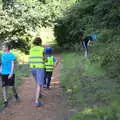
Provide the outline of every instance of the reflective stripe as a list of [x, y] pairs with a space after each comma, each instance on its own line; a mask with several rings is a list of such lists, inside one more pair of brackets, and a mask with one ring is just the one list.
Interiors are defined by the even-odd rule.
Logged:
[[30, 58], [31, 59], [38, 58], [42, 58], [44, 57], [37, 56], [33, 56], [28, 58]]
[[53, 67], [53, 65], [45, 65], [48, 66]]
[[52, 68], [47, 68], [46, 70], [50, 69], [54, 69]]
[[40, 49], [36, 49], [36, 51], [34, 48], [33, 52], [38, 52], [39, 50]]
[[53, 71], [53, 68], [47, 68], [46, 71]]
[[41, 64], [39, 63], [44, 64], [44, 62], [43, 62], [28, 62], [31, 64]]
[[53, 58], [55, 57], [51, 56], [47, 58], [48, 60], [45, 64], [46, 72], [52, 72], [54, 67], [54, 59]]
[[44, 49], [44, 48], [40, 46], [33, 46], [32, 48], [31, 46], [29, 60], [30, 68], [45, 68], [44, 55], [43, 57]]
[[31, 63], [30, 68], [44, 68], [44, 64], [32, 64]]

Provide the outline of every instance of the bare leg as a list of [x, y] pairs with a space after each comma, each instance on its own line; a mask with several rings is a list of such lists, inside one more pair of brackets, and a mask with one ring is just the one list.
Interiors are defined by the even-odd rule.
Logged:
[[85, 52], [84, 56], [87, 57], [88, 56], [88, 52], [86, 48], [85, 51]]
[[16, 89], [13, 85], [12, 90], [14, 95], [16, 95], [17, 94]]
[[8, 87], [6, 86], [7, 87], [3, 87], [2, 90], [3, 94], [3, 98], [5, 102], [9, 99], [7, 99], [8, 91]]
[[14, 96], [16, 100], [19, 100], [19, 97], [16, 90], [15, 86], [13, 86], [12, 89]]
[[36, 97], [35, 102], [38, 103], [39, 101], [40, 96], [42, 88], [42, 85], [41, 87], [38, 83], [37, 86], [36, 93]]
[[84, 48], [84, 56], [87, 57], [88, 55], [88, 46], [86, 45], [84, 41], [83, 40], [82, 44]]

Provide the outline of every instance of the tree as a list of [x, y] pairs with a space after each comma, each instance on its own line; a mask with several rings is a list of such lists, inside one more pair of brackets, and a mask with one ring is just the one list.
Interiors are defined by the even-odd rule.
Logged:
[[12, 8], [14, 6], [13, 3], [14, 5], [14, 0], [2, 0], [3, 6], [3, 10]]
[[[104, 69], [105, 69], [109, 76], [114, 76], [120, 77], [119, 73], [120, 69], [118, 66], [120, 66], [120, 62], [118, 62], [120, 58], [120, 54], [119, 56], [120, 51], [119, 47], [120, 43], [119, 30], [120, 32], [120, 10], [119, 8], [120, 4], [119, 0], [107, 0], [103, 1], [95, 0], [81, 0], [66, 11], [64, 13], [64, 17], [60, 18], [56, 21], [57, 23], [55, 27], [55, 31], [56, 39], [58, 43], [61, 47], [74, 48], [78, 50], [80, 46], [81, 41], [80, 38], [81, 37], [80, 31], [84, 31], [84, 37], [93, 33], [97, 33], [99, 37], [98, 36], [97, 41], [94, 42], [94, 47], [91, 48], [92, 54], [91, 60], [98, 63], [99, 62]], [[73, 45], [78, 45], [77, 49], [76, 46]]]

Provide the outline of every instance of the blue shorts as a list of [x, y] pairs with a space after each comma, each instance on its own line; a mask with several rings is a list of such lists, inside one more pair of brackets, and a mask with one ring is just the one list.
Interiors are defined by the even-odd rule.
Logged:
[[32, 71], [31, 72], [36, 81], [36, 83], [42, 86], [44, 85], [44, 81], [45, 73], [45, 69], [43, 68], [34, 68], [30, 70]]

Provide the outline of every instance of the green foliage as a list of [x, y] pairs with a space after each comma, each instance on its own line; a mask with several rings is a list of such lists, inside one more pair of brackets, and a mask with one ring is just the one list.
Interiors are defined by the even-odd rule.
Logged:
[[28, 63], [28, 55], [27, 55], [19, 50], [15, 49], [14, 49], [11, 51], [14, 55], [15, 53], [15, 55], [17, 58], [17, 64], [24, 64]]
[[[43, 26], [44, 28], [53, 27], [55, 21], [58, 17], [62, 15], [62, 13], [61, 11], [65, 9], [68, 5], [65, 3], [69, 3], [67, 1], [63, 1], [53, 0], [49, 1], [27, 0], [16, 0], [16, 2], [13, 2], [13, 7], [5, 10], [0, 9], [0, 42], [6, 41], [10, 41], [13, 46], [15, 49], [17, 48], [26, 53], [28, 53], [28, 49], [29, 49], [32, 37], [36, 34], [36, 31], [40, 30]], [[72, 4], [71, 2], [69, 5]], [[74, 0], [70, 0], [72, 1]]]
[[72, 118], [70, 119], [73, 120], [114, 120], [115, 117], [117, 119], [115, 120], [119, 120], [120, 119], [119, 112], [120, 112], [119, 105], [120, 95], [119, 97], [120, 92], [120, 88], [119, 81], [114, 79], [110, 79], [107, 77], [105, 77], [106, 73], [99, 63], [92, 62], [88, 59], [86, 59], [75, 53], [66, 53], [62, 54], [63, 61], [61, 71], [61, 82], [64, 92], [64, 93], [67, 97], [68, 103], [78, 111], [79, 113]]
[[79, 113], [69, 120], [119, 120], [120, 118], [120, 114], [119, 116], [120, 110], [119, 106], [120, 104], [118, 103], [114, 104], [113, 104], [109, 106], [102, 108], [95, 108], [91, 109], [87, 108], [82, 112]]
[[[75, 102], [75, 104], [79, 103], [79, 104], [83, 103], [84, 99], [84, 97], [82, 95], [86, 93], [88, 93], [93, 94], [88, 91], [86, 91], [85, 90], [87, 90], [88, 86], [84, 86], [84, 84], [88, 84], [91, 85], [91, 88], [88, 88], [92, 90], [94, 86], [94, 84], [92, 84], [92, 79], [93, 81], [97, 78], [102, 78], [100, 77], [104, 76], [104, 72], [100, 67], [99, 65], [94, 64], [90, 63], [90, 61], [83, 58], [76, 54], [66, 53], [68, 54], [63, 54], [62, 56], [64, 60], [63, 63], [63, 67], [61, 71], [62, 76], [61, 78], [61, 82], [63, 86], [64, 87], [66, 92], [67, 92], [70, 104], [74, 105]], [[90, 94], [89, 96], [91, 100], [93, 97], [94, 96], [90, 97]], [[84, 93], [81, 91], [84, 90], [84, 91]], [[67, 79], [67, 83], [66, 81]], [[99, 83], [98, 84], [99, 86]]]
[[[115, 29], [115, 32], [110, 36], [115, 35], [114, 33], [119, 34], [117, 33], [120, 28], [119, 23], [119, 17], [120, 12], [119, 7], [120, 4], [119, 1], [114, 1], [114, 2], [111, 0], [102, 1], [94, 0], [95, 1], [87, 0], [82, 0], [76, 4], [71, 8], [70, 8], [64, 13], [64, 17], [58, 19], [57, 23], [58, 23], [55, 28], [56, 36], [57, 37], [56, 39], [60, 45], [68, 44], [78, 42], [80, 41], [81, 34], [79, 33], [82, 31], [84, 31], [86, 36], [86, 34], [91, 34], [92, 32], [96, 32], [100, 33], [102, 30], [106, 29], [110, 30], [111, 29]], [[107, 34], [107, 31], [106, 32]]]
[[2, 42], [7, 41], [11, 43], [13, 48], [17, 48], [21, 50], [22, 51], [27, 53], [28, 51], [29, 46], [30, 46], [31, 35], [27, 32], [26, 33], [27, 26], [26, 28], [27, 24], [28, 23], [24, 23], [26, 22], [22, 19], [22, 15], [21, 18], [17, 17], [19, 18], [15, 18], [14, 14], [12, 9], [7, 11], [2, 11], [1, 9], [0, 14], [0, 42]]
[[13, 0], [2, 0], [2, 5], [3, 3], [2, 8], [4, 9], [8, 9], [13, 7]]
[[[82, 44], [81, 46], [81, 41], [85, 36], [89, 35], [93, 33], [97, 33], [98, 36], [96, 41], [94, 41], [93, 46], [89, 48], [90, 57], [91, 61], [93, 61], [97, 63], [100, 63], [102, 67], [106, 70], [107, 76], [112, 77], [120, 77], [119, 72], [120, 70], [119, 65], [120, 67], [120, 62], [118, 62], [120, 58], [120, 46], [119, 48], [120, 40], [120, 33], [119, 35], [120, 27], [120, 23], [119, 25], [120, 19], [120, 10], [119, 8], [120, 4], [119, 0], [114, 0], [116, 1], [110, 0], [101, 0], [103, 1], [95, 0], [80, 0], [75, 4], [64, 12], [64, 16], [58, 19], [55, 28], [55, 33], [56, 39], [59, 45], [66, 48], [73, 49], [74, 47], [74, 51], [80, 52], [81, 50]], [[77, 43], [78, 49], [75, 48], [74, 45], [76, 46]], [[84, 33], [83, 37], [82, 31]]]

